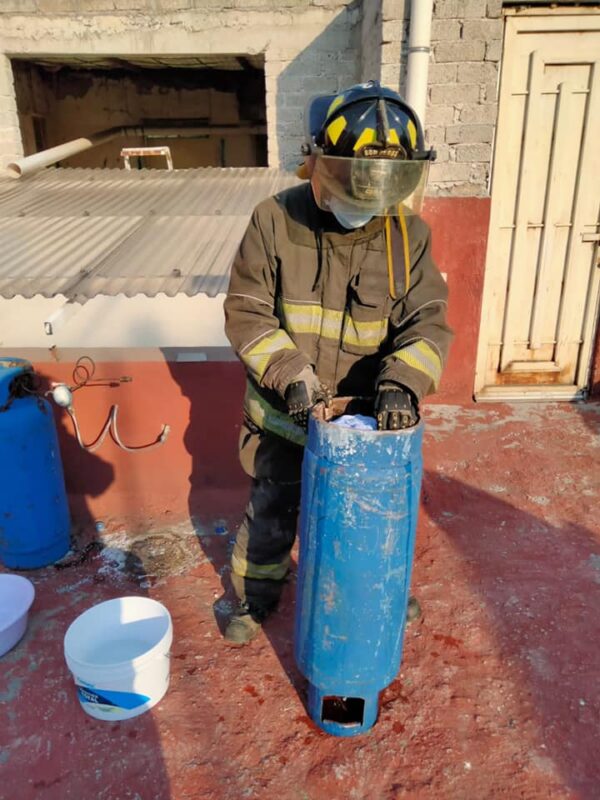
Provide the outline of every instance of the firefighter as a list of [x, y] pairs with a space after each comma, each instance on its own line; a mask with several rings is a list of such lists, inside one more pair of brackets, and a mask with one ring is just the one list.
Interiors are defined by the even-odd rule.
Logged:
[[452, 334], [446, 322], [447, 287], [431, 257], [430, 230], [417, 214], [433, 152], [425, 150], [419, 118], [397, 93], [372, 80], [332, 95], [317, 96], [306, 106], [304, 160], [297, 175], [310, 180], [263, 201], [256, 207], [235, 259], [225, 306], [226, 334], [248, 373], [239, 456], [244, 470], [252, 479], [251, 496], [231, 554], [232, 582], [240, 603], [225, 631], [226, 641], [241, 646], [255, 637], [266, 617], [276, 608], [289, 567], [299, 508], [301, 465], [308, 415], [317, 403], [328, 403], [332, 396], [374, 396], [378, 429], [393, 430], [417, 423], [421, 399], [437, 388]]

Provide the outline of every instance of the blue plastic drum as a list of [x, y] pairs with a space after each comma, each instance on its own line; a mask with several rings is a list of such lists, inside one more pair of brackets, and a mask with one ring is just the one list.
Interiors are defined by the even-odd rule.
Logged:
[[22, 569], [42, 567], [63, 557], [70, 547], [70, 522], [62, 466], [55, 425], [50, 404], [34, 392], [32, 366], [22, 359], [4, 358], [0, 360], [0, 561], [9, 568]]
[[327, 732], [339, 736], [352, 736], [368, 730], [377, 720], [379, 693], [394, 680], [400, 665], [412, 567], [422, 471], [423, 423], [400, 432], [360, 431], [311, 418], [304, 458], [300, 528], [300, 545], [295, 634], [295, 658], [300, 669], [309, 681], [308, 712], [315, 723]]

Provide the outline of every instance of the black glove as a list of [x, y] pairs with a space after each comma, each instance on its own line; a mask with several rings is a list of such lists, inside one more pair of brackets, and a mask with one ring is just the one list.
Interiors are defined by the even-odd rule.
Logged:
[[414, 426], [419, 421], [418, 408], [418, 403], [414, 395], [407, 389], [398, 385], [390, 384], [383, 384], [379, 388], [375, 403], [375, 414], [378, 430], [398, 430]]
[[311, 367], [305, 367], [295, 381], [289, 384], [285, 393], [285, 398], [288, 408], [288, 412], [296, 424], [304, 429], [308, 427], [308, 415], [312, 408], [321, 401], [327, 405], [331, 402], [331, 396], [327, 389], [322, 384]]

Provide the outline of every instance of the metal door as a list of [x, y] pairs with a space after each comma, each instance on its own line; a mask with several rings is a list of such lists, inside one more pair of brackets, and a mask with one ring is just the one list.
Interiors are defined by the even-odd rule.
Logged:
[[583, 395], [588, 381], [597, 314], [600, 279], [598, 260], [600, 184], [600, 14], [576, 11], [557, 14], [539, 9], [526, 16], [507, 16], [493, 172], [491, 213], [475, 389], [477, 399], [572, 399]]

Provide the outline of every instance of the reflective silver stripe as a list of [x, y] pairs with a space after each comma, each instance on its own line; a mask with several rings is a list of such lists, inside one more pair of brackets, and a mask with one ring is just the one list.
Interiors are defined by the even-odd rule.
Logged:
[[343, 343], [351, 346], [369, 348], [378, 347], [387, 335], [388, 319], [370, 322], [358, 322], [348, 315], [343, 336]]
[[280, 580], [285, 577], [289, 569], [290, 561], [290, 557], [287, 555], [281, 563], [265, 564], [257, 564], [237, 555], [234, 550], [231, 557], [231, 563], [234, 573], [242, 577], [247, 577], [257, 579], [263, 579]]
[[428, 376], [432, 381], [435, 389], [438, 386], [442, 370], [442, 363], [439, 354], [430, 345], [426, 340], [419, 340], [394, 352], [393, 357], [404, 362], [409, 366], [422, 372]]

